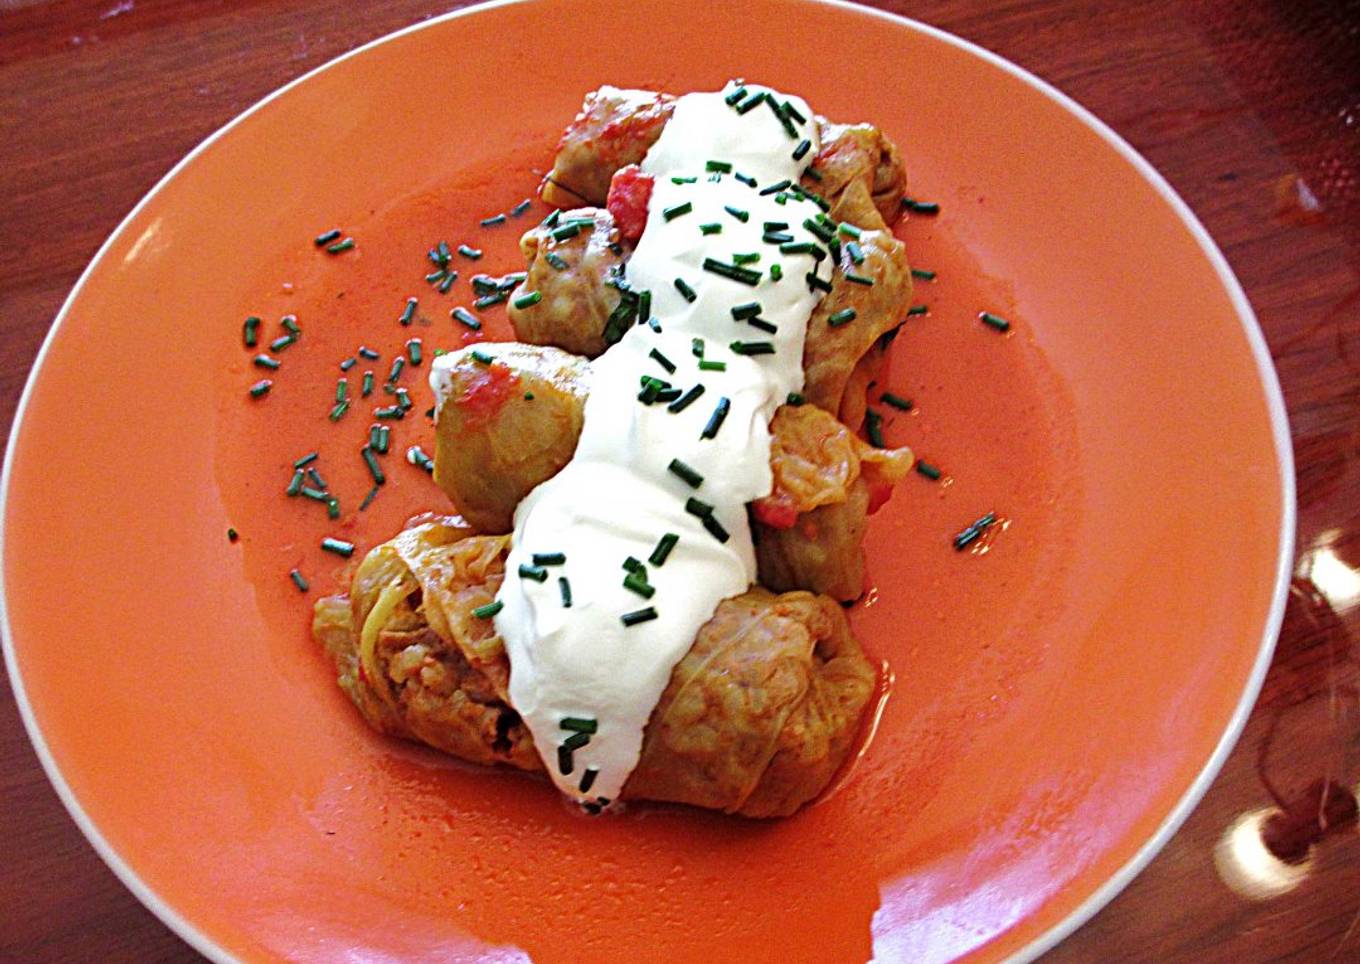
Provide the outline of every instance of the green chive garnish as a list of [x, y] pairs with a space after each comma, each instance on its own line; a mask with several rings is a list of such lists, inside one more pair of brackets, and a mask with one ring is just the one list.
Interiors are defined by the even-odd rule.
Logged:
[[324, 246], [332, 242], [341, 237], [342, 231], [338, 228], [334, 228], [319, 235], [314, 238], [314, 245], [318, 247]]
[[805, 398], [800, 392], [790, 392], [786, 397], [786, 404], [796, 407], [805, 404]]
[[481, 227], [490, 227], [505, 223], [508, 218], [503, 212], [489, 217], [481, 219], [479, 223]]
[[771, 354], [775, 354], [775, 347], [771, 341], [755, 341], [751, 342], [733, 341], [728, 347], [736, 354], [749, 356]]
[[722, 224], [717, 222], [704, 223], [700, 225], [701, 234], [708, 236], [718, 234], [722, 232]]
[[731, 315], [736, 320], [745, 320], [759, 315], [762, 310], [762, 306], [760, 302], [754, 301], [734, 306], [731, 309]]
[[272, 382], [268, 379], [263, 379], [253, 384], [249, 389], [249, 393], [252, 398], [260, 398], [269, 392], [272, 387]]
[[399, 406], [391, 406], [375, 409], [372, 415], [378, 419], [385, 419], [400, 420], [405, 418], [405, 410]]
[[643, 572], [645, 578], [645, 567], [636, 557], [627, 556], [622, 564], [622, 568], [629, 573]]
[[777, 326], [761, 318], [755, 317], [747, 320], [747, 323], [752, 327], [764, 332], [771, 334], [777, 333]]
[[474, 350], [469, 353], [473, 360], [481, 364], [486, 365], [492, 364], [495, 360], [494, 356], [488, 354], [480, 350]]
[[327, 501], [327, 514], [329, 519], [338, 519], [341, 514], [340, 504], [338, 499], [332, 496]]
[[375, 379], [373, 371], [369, 370], [364, 372], [362, 382], [362, 389], [361, 391], [362, 397], [368, 397], [373, 391]]
[[721, 543], [727, 542], [729, 538], [729, 534], [714, 515], [710, 514], [701, 517], [701, 522], [705, 529]]
[[659, 349], [653, 348], [649, 353], [649, 357], [655, 360], [665, 370], [669, 373], [675, 373], [676, 367]]
[[784, 191], [790, 187], [791, 183], [789, 180], [785, 179], [765, 187], [758, 192], [760, 196], [766, 196]]
[[521, 216], [528, 210], [532, 203], [531, 198], [525, 198], [510, 210], [510, 216], [517, 218]]
[[915, 305], [910, 307], [907, 313], [908, 316], [914, 316], [925, 315], [928, 311], [928, 305]]
[[820, 290], [827, 293], [832, 291], [832, 285], [827, 281], [819, 276], [814, 272], [810, 272], [804, 276], [811, 290]]
[[806, 123], [806, 118], [794, 107], [790, 101], [786, 100], [782, 104], [782, 112], [799, 123]]
[[884, 448], [885, 444], [882, 434], [882, 414], [868, 408], [865, 415], [865, 423], [866, 433], [871, 444], [877, 448]]
[[734, 172], [733, 177], [750, 188], [754, 188], [758, 185], [755, 179], [740, 172]]
[[578, 787], [578, 792], [583, 794], [589, 792], [595, 781], [598, 775], [598, 769], [593, 767], [588, 767], [584, 772]]
[[321, 489], [305, 485], [300, 489], [300, 494], [305, 497], [316, 501], [325, 502], [331, 497], [326, 492]]
[[345, 401], [348, 397], [348, 383], [346, 378], [340, 378], [337, 382], [335, 397], [336, 402], [340, 402]]
[[730, 106], [734, 106], [746, 96], [747, 92], [747, 88], [743, 86], [739, 86], [724, 98], [725, 102]]
[[399, 323], [404, 326], [409, 326], [412, 322], [418, 303], [418, 299], [414, 297], [409, 297], [403, 310], [399, 318]]
[[782, 279], [783, 274], [783, 270], [781, 265], [777, 263], [770, 265], [769, 271], [770, 277], [772, 281], [776, 282]]
[[537, 304], [543, 299], [540, 291], [535, 290], [515, 298], [512, 303], [516, 309], [525, 309], [533, 306]]
[[622, 623], [625, 627], [630, 627], [645, 622], [656, 619], [658, 615], [656, 610], [653, 606], [649, 606], [642, 609], [623, 614], [620, 619]]
[[[810, 166], [804, 170], [804, 176], [809, 177], [816, 181], [822, 181], [822, 175], [820, 171], [813, 166]], [[820, 203], [821, 199], [812, 195], [808, 195]]]
[[910, 400], [902, 397], [890, 392], [883, 392], [880, 396], [880, 400], [885, 404], [903, 411], [910, 411], [914, 405]]
[[954, 537], [953, 543], [955, 550], [962, 550], [981, 535], [984, 530], [994, 524], [996, 520], [995, 512], [989, 512], [966, 528]]
[[554, 552], [552, 553], [536, 553], [532, 554], [532, 561], [535, 566], [546, 566], [563, 565], [566, 561], [566, 555], [561, 552]]
[[557, 226], [560, 219], [561, 212], [558, 210], [554, 210], [548, 214], [542, 222], [542, 226], [549, 228], [553, 228]]
[[372, 502], [378, 494], [379, 490], [377, 486], [373, 486], [362, 501], [359, 507], [359, 511], [364, 511]]
[[458, 279], [458, 274], [455, 270], [447, 273], [437, 287], [439, 294], [447, 294], [451, 287]]
[[265, 354], [260, 354], [254, 357], [253, 362], [255, 366], [272, 370], [276, 370], [282, 365], [280, 361]]
[[483, 619], [493, 617], [503, 609], [503, 602], [498, 599], [490, 603], [474, 608], [471, 612], [474, 617]]
[[749, 253], [740, 253], [734, 254], [732, 259], [734, 264], [739, 265], [744, 265], [759, 262], [761, 257], [760, 253], [755, 252]]
[[598, 721], [590, 718], [566, 717], [560, 721], [560, 729], [577, 733], [594, 734], [598, 731]]
[[589, 744], [591, 734], [586, 732], [575, 732], [573, 735], [565, 739], [561, 745], [565, 749], [571, 753]]
[[320, 458], [318, 452], [313, 451], [296, 460], [293, 464], [293, 468], [303, 468]]
[[356, 243], [352, 236], [328, 245], [325, 250], [330, 254], [334, 255], [342, 253], [355, 247]]
[[672, 459], [668, 466], [668, 471], [677, 476], [692, 488], [699, 488], [705, 480], [703, 476], [687, 464], [678, 459]]
[[457, 252], [464, 257], [473, 260], [477, 260], [481, 258], [483, 253], [481, 250], [473, 248], [465, 243], [461, 243], [457, 249]]
[[846, 271], [844, 274], [845, 279], [850, 282], [866, 286], [873, 286], [875, 283], [872, 278], [852, 272]]
[[442, 270], [437, 270], [426, 275], [425, 279], [428, 283], [435, 284], [443, 280], [449, 272]]
[[299, 570], [295, 568], [289, 571], [289, 577], [299, 591], [305, 593], [309, 590], [309, 583]]
[[562, 258], [554, 252], [548, 252], [545, 256], [545, 260], [556, 270], [563, 270], [568, 267], [568, 263]]
[[482, 322], [478, 318], [465, 308], [459, 306], [451, 310], [451, 317], [458, 322], [472, 330], [480, 330], [482, 327]]
[[671, 413], [677, 413], [682, 411], [686, 408], [704, 393], [705, 389], [702, 384], [696, 384], [683, 395], [667, 405], [667, 410]]
[[692, 354], [696, 357], [702, 359], [704, 355], [705, 345], [704, 339], [700, 337], [694, 337], [691, 342], [692, 348]]
[[752, 286], [757, 285], [761, 279], [761, 272], [739, 266], [724, 263], [710, 257], [705, 259], [703, 263], [703, 269], [710, 272], [735, 281]]
[[903, 197], [901, 203], [904, 208], [914, 213], [931, 216], [938, 214], [940, 209], [939, 204], [934, 202], [927, 202], [919, 201], [909, 197]]
[[488, 295], [477, 298], [474, 302], [474, 307], [480, 310], [505, 302], [509, 298], [505, 292]]
[[833, 328], [842, 326], [854, 320], [857, 316], [855, 308], [846, 308], [833, 313], [828, 318], [828, 325]]
[[794, 243], [794, 236], [788, 232], [775, 230], [767, 232], [762, 236], [762, 243], [777, 245], [781, 245], [789, 243]]
[[[367, 466], [374, 483], [382, 486], [385, 482], [385, 475], [373, 451], [376, 446], [372, 446], [372, 433], [370, 439], [370, 446], [366, 446], [361, 449], [361, 455]], [[386, 451], [386, 443], [380, 451]]]
[[701, 439], [713, 439], [717, 434], [730, 410], [730, 400], [724, 396], [718, 402], [707, 424], [701, 433]]
[[918, 459], [914, 467], [918, 473], [932, 480], [939, 480], [942, 474], [940, 469], [927, 462]]
[[348, 558], [353, 554], [355, 547], [353, 543], [331, 537], [325, 537], [321, 542], [321, 548], [326, 551]]
[[693, 303], [696, 299], [697, 295], [693, 289], [681, 278], [677, 277], [674, 281], [674, 286], [681, 294], [687, 302]]
[[571, 608], [572, 604], [572, 593], [570, 584], [568, 578], [564, 576], [558, 578], [558, 584], [561, 601], [563, 608]]
[[291, 481], [285, 491], [287, 496], [295, 496], [299, 494], [303, 486], [305, 478], [305, 471], [301, 468], [296, 469]]
[[559, 241], [564, 241], [569, 240], [577, 236], [580, 232], [580, 228], [578, 223], [573, 221], [556, 228], [552, 230], [551, 235], [554, 240]]
[[418, 445], [414, 445], [408, 448], [406, 455], [407, 462], [422, 469], [428, 473], [432, 473], [434, 469], [434, 462]]
[[699, 362], [698, 369], [705, 371], [726, 371], [726, 365], [725, 361], [712, 360], [704, 359]]
[[729, 162], [714, 160], [708, 160], [705, 166], [705, 170], [710, 172], [729, 173], [732, 171], [732, 166]]
[[798, 145], [792, 153], [792, 159], [796, 160], [800, 160], [811, 150], [811, 142], [807, 139], [803, 139]]
[[816, 245], [811, 242], [794, 242], [790, 243], [781, 243], [780, 248], [781, 254], [811, 254], [817, 250]]
[[[857, 241], [851, 241], [846, 244], [845, 248], [851, 259], [856, 264], [861, 264], [865, 261], [865, 256], [861, 247]], [[842, 224], [842, 230], [848, 225]]]
[[692, 203], [687, 201], [662, 210], [663, 218], [668, 222], [676, 218], [684, 215], [692, 211]]
[[282, 316], [280, 322], [283, 327], [295, 336], [301, 336], [301, 328], [297, 323], [296, 316], [291, 314]]
[[651, 599], [655, 594], [655, 588], [648, 583], [643, 573], [631, 573], [624, 578], [622, 583], [625, 588], [645, 599]]
[[738, 114], [744, 115], [758, 106], [765, 100], [767, 96], [765, 92], [757, 92], [751, 98], [735, 107]]
[[297, 341], [296, 336], [289, 334], [277, 338], [270, 342], [269, 349], [274, 352], [279, 352], [293, 344]]
[[342, 361], [339, 365], [340, 370], [343, 372], [347, 372], [357, 364], [357, 360], [353, 356]]
[[668, 533], [661, 537], [648, 559], [651, 564], [658, 567], [662, 566], [678, 542], [679, 538], [678, 534]]
[[525, 564], [520, 564], [518, 568], [518, 573], [521, 578], [529, 579], [541, 583], [546, 581], [548, 577], [547, 570], [540, 566]]
[[685, 507], [686, 512], [695, 516], [701, 518], [711, 515], [714, 510], [713, 506], [695, 497], [689, 497], [686, 502]]
[[262, 319], [256, 316], [248, 316], [243, 323], [243, 340], [246, 347], [256, 347], [258, 339], [258, 329]]
[[406, 359], [401, 356], [397, 356], [393, 361], [387, 381], [388, 384], [394, 384], [400, 377], [406, 364]]
[[1010, 324], [1007, 320], [989, 312], [984, 311], [979, 314], [979, 317], [982, 322], [1001, 332], [1005, 332], [1009, 330]]
[[910, 274], [915, 278], [928, 281], [936, 279], [937, 273], [929, 270], [912, 268]]

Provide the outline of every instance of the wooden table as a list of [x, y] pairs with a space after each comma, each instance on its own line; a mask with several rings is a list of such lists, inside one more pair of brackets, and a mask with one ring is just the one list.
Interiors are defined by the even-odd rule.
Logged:
[[[1212, 0], [1121, 3], [1116, 0], [922, 0], [881, 4], [974, 40], [1053, 82], [1104, 118], [1163, 172], [1216, 237], [1257, 310], [1283, 383], [1298, 462], [1299, 528], [1297, 577], [1271, 674], [1236, 752], [1185, 827], [1122, 895], [1049, 957], [1056, 961], [1269, 960], [1360, 960], [1360, 848], [1354, 793], [1360, 778], [1360, 652], [1354, 644], [1360, 595], [1360, 152], [1360, 7], [1355, 0]], [[272, 89], [364, 41], [450, 8], [427, 0], [57, 0], [0, 0], [0, 410], [6, 433], [34, 355], [64, 297], [96, 248], [142, 194], [195, 143]], [[8, 687], [0, 703], [0, 960], [196, 960], [196, 955], [137, 902], [104, 866], [61, 807], [27, 741]], [[1296, 888], [1272, 899], [1248, 900], [1227, 887], [1216, 868], [1214, 848], [1239, 814], [1277, 806], [1268, 844], [1289, 860], [1312, 854]]]

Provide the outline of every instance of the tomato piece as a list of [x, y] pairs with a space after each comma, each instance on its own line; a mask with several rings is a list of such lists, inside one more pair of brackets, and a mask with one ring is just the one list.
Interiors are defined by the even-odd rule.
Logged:
[[634, 244], [641, 236], [646, 224], [649, 203], [653, 188], [653, 176], [645, 173], [636, 165], [629, 165], [617, 171], [612, 178], [607, 198], [607, 207], [613, 217], [622, 238]]
[[482, 425], [495, 418], [506, 401], [513, 393], [519, 381], [518, 377], [506, 364], [495, 362], [483, 367], [467, 384], [458, 400], [464, 418], [469, 425]]
[[769, 527], [779, 529], [788, 529], [793, 527], [798, 517], [798, 511], [786, 495], [780, 493], [758, 499], [753, 504], [753, 511], [758, 520]]

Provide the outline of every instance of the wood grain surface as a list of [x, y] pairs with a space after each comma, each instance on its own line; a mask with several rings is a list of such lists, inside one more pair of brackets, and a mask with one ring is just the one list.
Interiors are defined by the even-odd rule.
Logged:
[[[1360, 599], [1360, 79], [1360, 1], [1158, 0], [1135, 4], [1106, 0], [922, 0], [877, 5], [947, 29], [1002, 54], [1059, 86], [1112, 125], [1166, 175], [1219, 242], [1259, 315], [1284, 387], [1298, 463], [1299, 516], [1297, 577], [1273, 667], [1244, 736], [1207, 796], [1176, 837], [1124, 893], [1048, 957], [1055, 961], [1360, 961], [1360, 845], [1354, 796], [1360, 777], [1360, 652], [1355, 645]], [[142, 195], [197, 142], [272, 89], [358, 44], [453, 7], [424, 0], [58, 0], [0, 0], [0, 421], [7, 433], [33, 358], [60, 304], [101, 242]], [[102, 863], [60, 805], [29, 745], [8, 686], [0, 696], [0, 959], [22, 961], [188, 961], [198, 956], [146, 911]], [[1269, 807], [1267, 848], [1299, 869], [1293, 889], [1268, 899], [1244, 896], [1226, 883], [1214, 852], [1237, 817]]]

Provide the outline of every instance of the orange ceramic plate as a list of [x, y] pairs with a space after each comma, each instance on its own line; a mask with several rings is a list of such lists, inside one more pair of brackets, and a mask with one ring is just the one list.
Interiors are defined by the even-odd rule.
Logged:
[[[3, 568], [7, 656], [25, 719], [54, 784], [93, 844], [141, 899], [196, 947], [216, 958], [587, 960], [654, 960], [913, 961], [1034, 955], [1068, 933], [1129, 880], [1184, 819], [1228, 752], [1259, 686], [1280, 616], [1293, 525], [1291, 460], [1279, 392], [1248, 303], [1203, 229], [1157, 174], [1110, 131], [1062, 95], [994, 56], [926, 27], [844, 5], [779, 0], [687, 5], [664, 0], [541, 0], [481, 8], [414, 27], [338, 60], [267, 99], [196, 150], [125, 221], [81, 280], [54, 326], [24, 397], [5, 465]], [[420, 417], [397, 425], [383, 493], [361, 514], [369, 402], [328, 421], [339, 360], [369, 343], [380, 383], [407, 337], [445, 348], [470, 338], [448, 319], [476, 268], [515, 269], [515, 238], [531, 216], [483, 231], [476, 222], [529, 194], [584, 92], [602, 84], [713, 90], [735, 74], [801, 93], [827, 117], [879, 123], [904, 149], [915, 195], [941, 201], [943, 213], [899, 226], [915, 263], [939, 272], [896, 347], [890, 386], [916, 402], [914, 413], [890, 413], [887, 432], [945, 470], [940, 483], [913, 476], [875, 520], [869, 547], [874, 589], [852, 617], [866, 645], [896, 673], [874, 741], [830, 798], [787, 821], [764, 824], [662, 807], [594, 821], [567, 812], [544, 782], [461, 765], [369, 733], [339, 692], [305, 631], [311, 599], [342, 584], [345, 564], [317, 547], [327, 533], [374, 545], [414, 512], [443, 505], [427, 476], [400, 456], [430, 434]], [[290, 312], [305, 329], [260, 402], [239, 325], [248, 313], [264, 315], [266, 342]], [[424, 285], [424, 249], [440, 237], [487, 250], [446, 297]], [[283, 497], [293, 459], [313, 448], [344, 513], [333, 523], [318, 503]], [[1004, 519], [983, 552], [954, 553], [949, 537], [989, 509]], [[334, 224], [358, 239], [356, 250], [330, 258], [309, 239]], [[1005, 336], [976, 321], [982, 308], [1012, 318]], [[407, 296], [422, 302], [411, 328], [396, 322]], [[507, 333], [500, 308], [486, 311], [488, 337]], [[296, 565], [312, 580], [305, 596], [285, 576]]]

